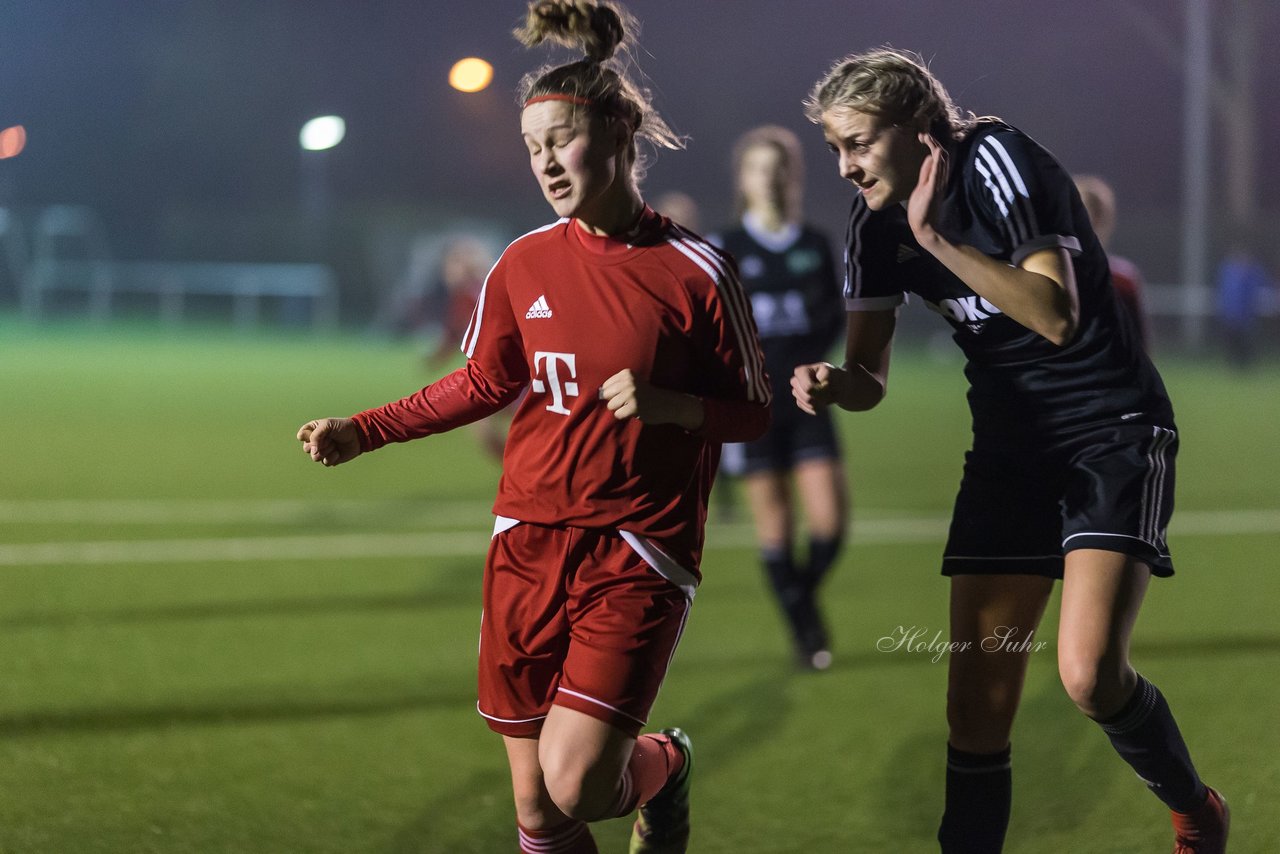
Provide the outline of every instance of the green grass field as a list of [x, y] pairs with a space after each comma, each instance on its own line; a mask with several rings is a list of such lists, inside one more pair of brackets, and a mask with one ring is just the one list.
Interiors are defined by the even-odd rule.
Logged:
[[[0, 852], [508, 852], [516, 849], [503, 749], [473, 710], [481, 564], [497, 470], [466, 430], [383, 451], [336, 470], [309, 463], [292, 436], [308, 418], [349, 412], [412, 392], [427, 379], [412, 348], [351, 338], [241, 337], [218, 331], [162, 333], [135, 326], [28, 328], [0, 319], [0, 418], [6, 449], [0, 475]], [[826, 591], [836, 633], [836, 667], [822, 675], [795, 673], [742, 520], [714, 524], [693, 619], [651, 721], [686, 727], [698, 746], [693, 852], [930, 853], [941, 800], [945, 664], [928, 653], [877, 652], [876, 640], [910, 626], [945, 633], [946, 584], [936, 570], [968, 426], [959, 367], [899, 353], [889, 399], [879, 412], [842, 417], [856, 499], [854, 537]], [[1280, 409], [1276, 371], [1238, 379], [1205, 362], [1173, 361], [1163, 365], [1181, 422], [1178, 510], [1170, 535], [1180, 575], [1154, 584], [1137, 632], [1135, 663], [1167, 693], [1204, 775], [1232, 801], [1235, 854], [1280, 852], [1280, 623], [1280, 455], [1274, 446]], [[1009, 854], [1073, 851], [1126, 854], [1169, 850], [1168, 815], [1067, 700], [1056, 679], [1053, 608], [1042, 629], [1014, 739], [1017, 787]], [[601, 851], [625, 851], [627, 820], [595, 826]]]

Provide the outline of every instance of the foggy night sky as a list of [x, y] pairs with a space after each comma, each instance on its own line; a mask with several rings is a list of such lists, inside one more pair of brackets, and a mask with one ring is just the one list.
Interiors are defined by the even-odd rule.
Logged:
[[[299, 127], [308, 117], [331, 112], [345, 116], [349, 134], [327, 161], [337, 206], [418, 205], [503, 216], [524, 230], [551, 218], [528, 171], [512, 92], [521, 74], [562, 53], [523, 49], [509, 34], [524, 9], [519, 2], [280, 2], [276, 0], [53, 2], [0, 0], [0, 128], [22, 123], [28, 131], [27, 150], [0, 165], [0, 203], [22, 209], [54, 202], [88, 203], [104, 213], [116, 242], [143, 256], [153, 220], [174, 207], [235, 214], [296, 204], [300, 178]], [[644, 23], [639, 57], [665, 118], [691, 141], [687, 152], [662, 152], [644, 185], [648, 195], [681, 188], [698, 199], [707, 229], [723, 223], [730, 206], [729, 150], [740, 131], [768, 121], [799, 131], [808, 155], [808, 214], [832, 232], [840, 231], [850, 195], [816, 129], [804, 120], [799, 102], [833, 61], [851, 52], [886, 43], [921, 52], [964, 109], [1000, 116], [1042, 142], [1073, 171], [1100, 172], [1114, 182], [1123, 209], [1177, 209], [1181, 195], [1182, 1], [1116, 0], [957, 2], [953, 0], [636, 0], [627, 7]], [[1280, 175], [1267, 153], [1280, 150], [1280, 60], [1270, 48], [1280, 35], [1280, 9], [1263, 1], [1257, 86], [1262, 201], [1274, 209], [1280, 196]], [[444, 80], [453, 60], [479, 54], [495, 64], [495, 83], [478, 96], [453, 92]]]

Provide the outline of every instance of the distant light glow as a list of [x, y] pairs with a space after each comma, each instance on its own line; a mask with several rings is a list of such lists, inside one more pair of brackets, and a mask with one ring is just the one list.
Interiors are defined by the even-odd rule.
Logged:
[[319, 151], [332, 148], [340, 143], [345, 135], [345, 122], [341, 117], [331, 115], [314, 118], [305, 123], [300, 133], [300, 144], [303, 149], [311, 151]]
[[474, 57], [467, 57], [456, 62], [452, 67], [449, 73], [449, 82], [452, 87], [460, 91], [468, 93], [478, 92], [486, 88], [492, 80], [493, 74], [493, 69], [490, 63], [482, 59]]
[[26, 141], [26, 131], [22, 125], [16, 125], [0, 131], [0, 159], [4, 159], [14, 157], [21, 153], [25, 147]]

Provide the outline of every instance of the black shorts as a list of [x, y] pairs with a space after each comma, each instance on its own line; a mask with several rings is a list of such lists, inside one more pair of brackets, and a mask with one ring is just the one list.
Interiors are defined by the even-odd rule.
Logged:
[[788, 398], [774, 396], [775, 401], [771, 424], [766, 433], [759, 439], [744, 443], [729, 443], [722, 446], [721, 469], [726, 474], [737, 476], [765, 471], [784, 472], [793, 469], [798, 463], [816, 459], [840, 459], [840, 450], [830, 411], [823, 409], [815, 417], [804, 413]]
[[1166, 542], [1166, 529], [1173, 511], [1177, 432], [1172, 426], [1114, 423], [1074, 432], [1069, 436], [1037, 441], [1000, 439], [977, 432], [973, 450], [968, 451], [943, 561], [943, 574], [1030, 574], [1062, 578], [1065, 553], [1075, 549], [1101, 549], [1126, 554], [1146, 562], [1156, 576], [1171, 576], [1174, 571]]

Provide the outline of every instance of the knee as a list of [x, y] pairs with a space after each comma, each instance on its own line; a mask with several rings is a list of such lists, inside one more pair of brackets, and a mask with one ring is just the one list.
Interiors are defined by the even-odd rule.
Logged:
[[1136, 681], [1136, 675], [1126, 668], [1109, 665], [1106, 661], [1086, 656], [1062, 656], [1059, 662], [1059, 673], [1063, 686], [1073, 703], [1086, 715], [1095, 719], [1103, 719], [1115, 713], [1123, 704]]
[[520, 826], [529, 830], [545, 830], [553, 827], [564, 821], [564, 817], [538, 786], [525, 791], [515, 790], [514, 797], [516, 817]]
[[544, 765], [544, 778], [547, 791], [558, 810], [570, 818], [586, 821], [598, 820], [605, 817], [617, 796], [618, 774], [612, 769], [607, 769], [597, 765], [585, 765], [571, 761], [552, 762]]
[[1070, 699], [1083, 713], [1092, 717], [1096, 716], [1097, 704], [1099, 697], [1099, 672], [1097, 667], [1085, 662], [1060, 662], [1059, 672], [1062, 684]]
[[1000, 684], [965, 684], [949, 686], [947, 697], [947, 716], [950, 743], [958, 749], [974, 753], [992, 753], [1003, 749], [1008, 744], [1019, 696], [1016, 689]]

